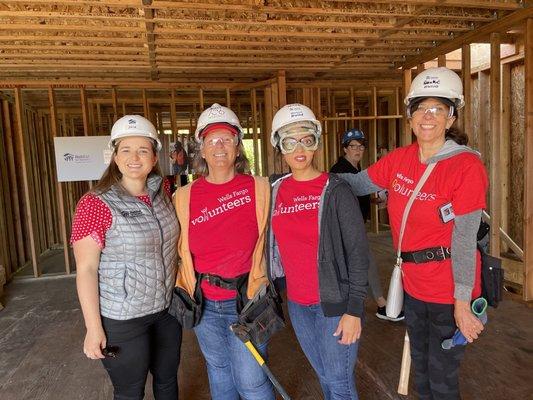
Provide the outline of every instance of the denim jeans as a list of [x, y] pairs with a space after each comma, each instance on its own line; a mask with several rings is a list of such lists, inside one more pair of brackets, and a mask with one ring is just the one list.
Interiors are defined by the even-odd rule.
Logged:
[[[236, 300], [216, 301], [204, 299], [204, 307], [201, 321], [194, 329], [202, 352], [206, 360], [211, 394], [213, 400], [257, 400], [274, 400], [275, 398], [271, 382], [246, 347], [230, 330], [230, 325], [237, 321]], [[257, 349], [264, 357], [266, 354], [266, 344]]]
[[303, 306], [288, 300], [288, 310], [292, 325], [302, 349], [318, 376], [325, 400], [358, 400], [355, 382], [355, 365], [357, 360], [358, 342], [348, 346], [338, 343], [339, 337], [333, 336], [341, 317], [325, 317], [320, 305]]

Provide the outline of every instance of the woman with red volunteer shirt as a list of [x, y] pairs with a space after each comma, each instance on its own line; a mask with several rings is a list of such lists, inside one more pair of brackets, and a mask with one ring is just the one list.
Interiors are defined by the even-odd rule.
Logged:
[[429, 69], [416, 76], [405, 100], [410, 126], [417, 139], [416, 143], [394, 150], [362, 173], [355, 175], [343, 175], [359, 194], [388, 189], [388, 208], [394, 245], [397, 246], [402, 216], [410, 196], [429, 163], [437, 163], [416, 197], [408, 217], [401, 246], [403, 284], [405, 293], [404, 312], [411, 345], [411, 353], [415, 368], [415, 383], [420, 398], [430, 400], [459, 399], [458, 370], [466, 347], [460, 345], [445, 351], [441, 346], [442, 340], [452, 337], [458, 327], [469, 342], [477, 339], [484, 326], [471, 312], [470, 301], [480, 296], [480, 255], [476, 248], [476, 238], [488, 184], [487, 175], [478, 153], [467, 147], [467, 137], [453, 126], [457, 116], [457, 109], [464, 105], [461, 79], [451, 70], [442, 67]]
[[170, 185], [164, 186], [157, 155], [162, 146], [153, 123], [140, 116], [128, 115], [117, 120], [112, 129], [110, 143], [113, 153], [110, 164], [97, 185], [79, 201], [73, 220], [71, 241], [73, 246], [77, 270], [77, 288], [87, 330], [83, 350], [88, 358], [101, 360], [111, 379], [114, 389], [114, 399], [143, 399], [148, 370], [152, 375], [155, 400], [176, 400], [178, 395], [177, 372], [179, 363], [182, 332], [178, 321], [167, 313], [175, 280], [177, 257], [176, 246], [179, 228], [170, 196]]
[[[179, 242], [181, 261], [176, 286], [184, 288], [192, 299], [199, 283], [203, 297], [202, 318], [194, 328], [201, 350], [206, 360], [212, 400], [273, 400], [275, 396], [269, 379], [241, 341], [230, 331], [230, 326], [238, 320], [238, 312], [246, 298], [251, 299], [262, 284], [268, 283], [263, 252], [269, 200], [269, 187], [267, 179], [243, 174], [249, 168], [242, 144], [243, 131], [237, 116], [229, 108], [214, 104], [200, 114], [195, 137], [201, 148], [195, 158], [195, 170], [203, 177], [176, 191], [176, 210], [182, 230]], [[266, 353], [266, 344], [258, 347], [260, 352]]]
[[274, 117], [272, 124], [271, 144], [280, 150], [292, 173], [275, 180], [272, 185], [271, 226], [269, 238], [269, 272], [272, 280], [285, 277], [287, 289], [288, 309], [292, 325], [302, 349], [318, 376], [326, 400], [357, 399], [354, 370], [357, 359], [358, 343], [361, 333], [361, 324], [367, 287], [369, 253], [364, 224], [357, 198], [346, 183], [335, 175], [318, 171], [313, 164], [314, 154], [318, 147], [321, 133], [321, 126], [310, 109], [302, 104], [289, 104], [280, 109]]

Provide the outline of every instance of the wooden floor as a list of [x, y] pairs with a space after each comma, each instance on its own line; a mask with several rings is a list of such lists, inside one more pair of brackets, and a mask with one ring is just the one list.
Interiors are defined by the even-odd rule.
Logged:
[[[112, 399], [112, 389], [106, 374], [99, 362], [86, 359], [81, 351], [84, 329], [82, 318], [75, 292], [75, 280], [71, 277], [37, 279], [16, 279], [8, 286], [4, 303], [6, 307], [0, 314], [0, 400], [37, 400]], [[527, 305], [511, 299], [510, 294], [497, 310], [490, 310], [488, 327], [479, 341], [469, 346], [461, 373], [463, 400], [512, 400], [533, 399], [533, 312]], [[386, 322], [374, 318], [375, 304], [370, 300], [367, 305], [368, 314], [361, 341], [356, 376], [361, 400], [401, 399], [415, 399], [411, 385], [409, 396], [400, 396], [396, 393], [405, 326]], [[301, 352], [290, 327], [275, 337], [270, 346], [270, 367], [294, 400], [313, 400], [322, 398], [318, 383], [310, 366]], [[181, 400], [208, 400], [209, 396], [204, 362], [193, 334], [186, 331], [182, 348], [182, 359], [179, 374]], [[385, 235], [370, 237], [385, 285], [393, 259], [389, 236]], [[148, 382], [146, 399], [153, 399]]]

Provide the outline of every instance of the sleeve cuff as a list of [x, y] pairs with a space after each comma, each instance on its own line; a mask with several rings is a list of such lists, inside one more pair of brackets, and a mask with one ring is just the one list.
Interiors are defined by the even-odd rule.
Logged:
[[353, 316], [355, 316], [361, 318], [363, 314], [364, 310], [364, 300], [358, 299], [349, 299], [347, 307], [346, 314]]
[[459, 284], [455, 284], [454, 297], [457, 300], [465, 301], [469, 301], [471, 300], [472, 292], [473, 288], [469, 286]]

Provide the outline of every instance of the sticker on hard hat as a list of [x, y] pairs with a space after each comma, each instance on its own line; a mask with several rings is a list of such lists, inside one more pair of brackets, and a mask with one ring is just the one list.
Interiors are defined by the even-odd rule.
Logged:
[[224, 109], [223, 111], [222, 107], [212, 107], [209, 109], [208, 118], [215, 118], [223, 115], [224, 113]]
[[435, 77], [427, 76], [423, 82], [424, 88], [438, 88], [440, 84], [440, 80], [439, 77]]
[[129, 119], [128, 121], [128, 125], [127, 129], [136, 129], [137, 127], [137, 120], [135, 119]]

